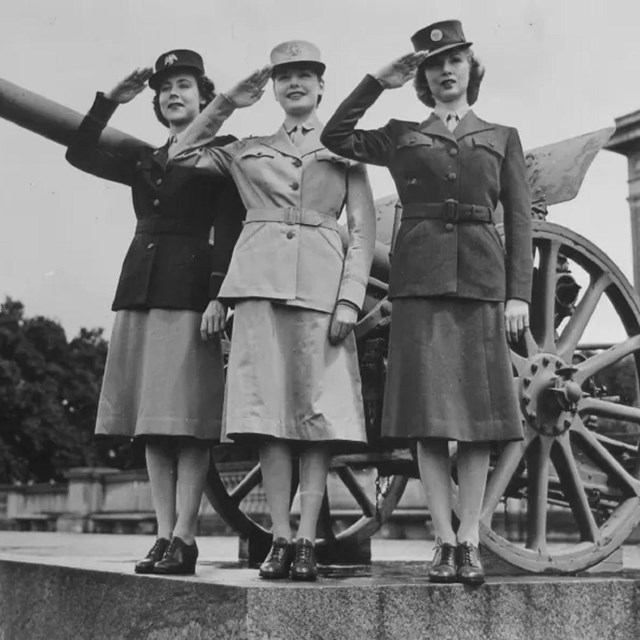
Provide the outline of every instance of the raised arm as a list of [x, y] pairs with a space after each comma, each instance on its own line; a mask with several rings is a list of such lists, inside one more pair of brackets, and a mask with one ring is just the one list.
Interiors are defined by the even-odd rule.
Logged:
[[338, 299], [332, 320], [329, 337], [334, 344], [343, 339], [355, 325], [364, 300], [369, 274], [374, 254], [376, 233], [376, 213], [371, 189], [365, 167], [361, 163], [349, 168], [347, 179], [347, 198], [346, 205], [348, 241]]
[[122, 152], [101, 149], [98, 145], [101, 134], [118, 106], [130, 101], [143, 90], [152, 70], [148, 68], [134, 70], [107, 93], [98, 92], [91, 108], [79, 126], [66, 152], [66, 158], [73, 166], [98, 177], [128, 185], [132, 184], [137, 155], [134, 151]]
[[424, 53], [412, 53], [401, 57], [387, 65], [374, 75], [367, 75], [356, 88], [341, 104], [324, 128], [321, 138], [324, 145], [337, 154], [359, 161], [383, 166], [387, 165], [393, 150], [393, 141], [390, 131], [389, 125], [376, 130], [368, 130], [354, 129], [357, 123], [367, 110], [379, 97], [385, 89], [392, 89], [400, 87], [413, 77], [416, 69], [424, 57]]

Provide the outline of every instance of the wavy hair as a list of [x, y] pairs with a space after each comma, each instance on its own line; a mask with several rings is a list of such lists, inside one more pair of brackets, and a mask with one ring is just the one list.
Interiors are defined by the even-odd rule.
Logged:
[[[481, 83], [485, 73], [485, 69], [470, 47], [463, 50], [470, 64], [469, 83], [467, 89], [467, 100], [469, 105], [473, 105], [477, 101]], [[424, 70], [428, 61], [424, 61], [418, 68], [414, 80], [414, 86], [418, 99], [428, 107], [434, 108], [436, 103], [425, 76]], [[447, 51], [440, 54], [444, 56], [451, 54], [451, 51]]]
[[[196, 79], [199, 95], [203, 102], [200, 105], [200, 112], [216, 97], [215, 86], [212, 80], [205, 75], [188, 74], [193, 76]], [[169, 127], [169, 124], [162, 114], [159, 103], [159, 91], [161, 90], [157, 89], [153, 98], [153, 104], [154, 112], [159, 122], [162, 123], [165, 127]]]

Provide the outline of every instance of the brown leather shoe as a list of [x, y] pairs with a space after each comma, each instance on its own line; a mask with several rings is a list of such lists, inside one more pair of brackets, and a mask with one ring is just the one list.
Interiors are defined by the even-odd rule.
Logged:
[[429, 572], [429, 581], [439, 583], [451, 583], [456, 581], [457, 572], [456, 553], [456, 546], [448, 543], [441, 543], [436, 546], [434, 555]]
[[290, 575], [292, 580], [305, 581], [314, 581], [317, 577], [317, 569], [315, 555], [315, 545], [313, 541], [305, 538], [301, 538], [296, 541], [295, 546], [295, 557], [292, 564]]
[[282, 579], [288, 577], [291, 564], [294, 554], [292, 543], [285, 538], [280, 537], [274, 539], [269, 553], [267, 557], [260, 567], [259, 572], [260, 577], [266, 579]]
[[187, 545], [181, 538], [174, 536], [171, 540], [162, 559], [154, 565], [153, 573], [165, 575], [191, 575], [195, 573], [195, 567], [198, 554], [198, 549], [195, 542], [191, 545]]
[[152, 573], [156, 563], [161, 560], [170, 542], [167, 538], [157, 538], [154, 544], [149, 551], [144, 559], [136, 562], [134, 570], [139, 574], [145, 574]]
[[463, 542], [458, 545], [458, 579], [462, 582], [468, 584], [482, 584], [485, 580], [485, 575], [478, 547], [468, 542]]

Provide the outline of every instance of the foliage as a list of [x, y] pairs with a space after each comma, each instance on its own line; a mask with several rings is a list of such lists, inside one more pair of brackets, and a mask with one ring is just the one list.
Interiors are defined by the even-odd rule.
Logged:
[[23, 304], [8, 297], [0, 307], [0, 483], [59, 480], [66, 469], [76, 466], [90, 466], [99, 461], [92, 440], [96, 411], [107, 348], [102, 329], [81, 329], [78, 336], [68, 342], [62, 327], [56, 322], [41, 316], [26, 318]]

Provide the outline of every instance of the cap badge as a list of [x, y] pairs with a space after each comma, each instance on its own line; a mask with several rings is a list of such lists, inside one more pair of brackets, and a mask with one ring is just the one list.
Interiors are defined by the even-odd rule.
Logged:
[[294, 57], [299, 56], [302, 52], [300, 47], [299, 45], [295, 43], [291, 43], [287, 48], [286, 52], [289, 56]]
[[177, 54], [171, 53], [167, 55], [166, 55], [164, 59], [164, 66], [169, 66], [175, 64], [178, 60]]
[[431, 32], [430, 36], [432, 41], [434, 42], [438, 42], [442, 40], [443, 36], [442, 30], [438, 29], [433, 29]]

